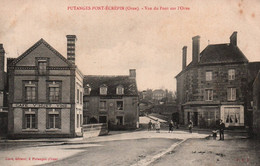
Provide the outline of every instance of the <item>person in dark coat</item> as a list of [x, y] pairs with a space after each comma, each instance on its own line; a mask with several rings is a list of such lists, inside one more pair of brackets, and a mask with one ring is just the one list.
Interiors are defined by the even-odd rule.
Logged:
[[220, 135], [220, 139], [218, 140], [224, 140], [224, 135], [225, 125], [221, 119], [220, 122], [219, 129]]
[[193, 123], [191, 119], [189, 122], [189, 127], [188, 125], [189, 129], [189, 132], [192, 133]]
[[152, 127], [152, 124], [151, 119], [148, 124], [148, 131], [150, 131]]

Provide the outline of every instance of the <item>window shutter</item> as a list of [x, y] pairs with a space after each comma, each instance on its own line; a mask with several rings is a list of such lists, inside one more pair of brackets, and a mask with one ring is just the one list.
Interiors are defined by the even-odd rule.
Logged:
[[38, 129], [38, 111], [39, 110], [35, 109], [35, 128]]
[[26, 126], [25, 122], [26, 124], [25, 119], [25, 110], [23, 109], [22, 122], [22, 128], [25, 129], [25, 124]]
[[46, 113], [46, 129], [47, 129], [51, 128], [49, 126], [49, 110], [47, 108]]
[[237, 89], [235, 88], [233, 88], [233, 99], [236, 100], [236, 93]]
[[61, 108], [60, 110], [59, 108], [58, 112], [59, 112], [58, 117], [57, 121], [58, 119], [57, 123], [58, 127], [57, 128], [61, 129]]
[[232, 88], [228, 88], [227, 91], [227, 97], [229, 101], [231, 98], [231, 91], [230, 93], [231, 89]]

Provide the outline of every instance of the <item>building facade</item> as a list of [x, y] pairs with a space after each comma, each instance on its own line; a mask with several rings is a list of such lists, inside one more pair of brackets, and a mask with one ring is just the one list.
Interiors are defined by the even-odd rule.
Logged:
[[253, 86], [253, 109], [252, 118], [253, 116], [252, 121], [252, 128], [253, 134], [259, 138], [260, 138], [260, 71], [259, 71], [254, 81]]
[[153, 91], [153, 95], [152, 99], [158, 101], [159, 101], [166, 97], [166, 92], [164, 90], [160, 89], [157, 89]]
[[9, 137], [17, 138], [32, 137], [74, 137], [81, 134], [81, 126], [83, 119], [83, 75], [75, 64], [75, 49], [76, 35], [67, 35], [67, 59], [46, 42], [44, 39], [41, 39], [17, 58], [9, 58], [7, 61], [8, 73], [9, 95], [8, 131]]
[[182, 71], [176, 76], [177, 82], [177, 100], [180, 118], [180, 123], [187, 125], [190, 119], [192, 120], [195, 126], [206, 127], [216, 127], [219, 119], [222, 119], [226, 126], [227, 127], [243, 127], [246, 125], [245, 121], [245, 117], [247, 113], [247, 98], [248, 83], [247, 79], [248, 75], [248, 60], [238, 47], [237, 44], [237, 32], [234, 32], [230, 37], [230, 43], [209, 45], [200, 53], [200, 36], [196, 36], [192, 38], [192, 62], [186, 67], [187, 51], [187, 46], [183, 47], [183, 58]]
[[130, 69], [130, 76], [88, 76], [88, 75], [84, 77], [84, 115], [84, 124], [97, 123], [107, 123], [110, 129], [125, 129], [136, 128], [138, 125], [139, 119], [138, 98], [138, 94], [136, 80], [136, 73], [135, 69]]
[[8, 112], [7, 95], [7, 79], [5, 69], [5, 51], [3, 45], [4, 44], [0, 44], [0, 136], [4, 136], [7, 134], [8, 116]]

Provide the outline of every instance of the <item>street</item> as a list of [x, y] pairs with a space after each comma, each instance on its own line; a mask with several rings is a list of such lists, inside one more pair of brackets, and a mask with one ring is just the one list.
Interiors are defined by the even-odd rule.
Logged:
[[225, 165], [257, 165], [259, 162], [260, 146], [259, 141], [255, 141], [236, 137], [226, 134], [226, 141], [221, 141], [209, 139], [209, 133], [204, 132], [193, 132], [192, 134], [182, 130], [176, 130], [172, 133], [168, 133], [168, 131], [164, 130], [159, 133], [155, 133], [155, 131], [113, 132], [106, 136], [96, 137], [85, 139], [80, 138], [68, 139], [48, 139], [16, 140], [0, 141], [0, 161], [1, 165], [121, 165], [129, 166], [140, 165]]

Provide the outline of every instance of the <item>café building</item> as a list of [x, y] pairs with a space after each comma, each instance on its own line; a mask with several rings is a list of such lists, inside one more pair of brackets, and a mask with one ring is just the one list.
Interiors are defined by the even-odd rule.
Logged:
[[41, 39], [17, 58], [7, 58], [9, 97], [8, 130], [8, 136], [11, 138], [26, 138], [49, 137], [76, 137], [77, 135], [81, 135], [81, 126], [83, 119], [83, 75], [75, 64], [75, 43], [77, 39], [75, 35], [67, 35], [67, 59], [62, 55], [43, 39]]

